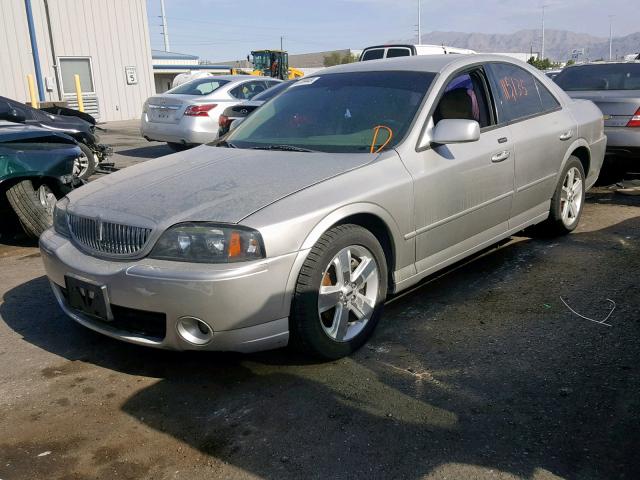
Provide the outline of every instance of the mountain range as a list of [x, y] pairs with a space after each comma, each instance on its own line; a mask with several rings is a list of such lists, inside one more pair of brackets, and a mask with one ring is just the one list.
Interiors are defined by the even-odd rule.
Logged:
[[[442, 44], [455, 47], [472, 49], [478, 52], [530, 52], [539, 53], [541, 45], [541, 30], [520, 30], [510, 34], [493, 34], [435, 31], [422, 34], [422, 44]], [[546, 29], [545, 34], [545, 56], [556, 61], [565, 61], [570, 58], [573, 49], [584, 49], [584, 58], [592, 60], [609, 58], [609, 39], [584, 33], [578, 33], [562, 30]], [[612, 43], [612, 54], [614, 58], [640, 52], [640, 31], [621, 37], [614, 37]], [[417, 43], [417, 37], [410, 40], [394, 41], [394, 43]]]

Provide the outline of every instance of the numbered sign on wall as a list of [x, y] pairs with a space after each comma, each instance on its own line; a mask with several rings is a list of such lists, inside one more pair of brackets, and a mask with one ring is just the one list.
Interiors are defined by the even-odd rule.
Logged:
[[128, 85], [134, 85], [138, 83], [136, 67], [132, 66], [127, 66], [129, 67], [125, 67], [126, 80]]

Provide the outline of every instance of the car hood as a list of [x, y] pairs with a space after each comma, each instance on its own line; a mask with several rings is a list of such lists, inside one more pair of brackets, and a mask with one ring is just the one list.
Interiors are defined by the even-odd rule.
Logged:
[[5, 143], [39, 139], [44, 143], [50, 142], [53, 143], [67, 143], [75, 146], [76, 142], [72, 138], [61, 132], [54, 132], [50, 130], [35, 126], [9, 122], [4, 121], [0, 121], [0, 143]]
[[96, 217], [115, 222], [150, 227], [167, 226], [183, 221], [213, 221], [236, 224], [252, 213], [282, 198], [316, 183], [372, 162], [378, 156], [371, 154], [339, 154], [252, 150], [215, 147], [204, 145], [194, 149], [145, 162], [106, 176], [71, 193], [69, 211], [80, 216]]

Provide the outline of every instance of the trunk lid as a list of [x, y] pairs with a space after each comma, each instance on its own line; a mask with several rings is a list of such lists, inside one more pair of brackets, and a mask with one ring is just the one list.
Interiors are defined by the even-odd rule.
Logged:
[[640, 90], [611, 90], [607, 91], [571, 91], [565, 92], [573, 98], [585, 99], [593, 102], [599, 107], [603, 114], [605, 127], [625, 127], [640, 107]]

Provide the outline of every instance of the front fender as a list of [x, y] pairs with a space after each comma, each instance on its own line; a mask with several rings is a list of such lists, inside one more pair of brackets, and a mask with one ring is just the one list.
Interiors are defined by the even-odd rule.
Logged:
[[326, 231], [334, 225], [340, 223], [345, 219], [351, 216], [358, 215], [373, 215], [382, 221], [386, 226], [392, 240], [394, 251], [397, 251], [400, 244], [404, 242], [404, 237], [394, 219], [388, 211], [376, 204], [368, 202], [360, 202], [343, 206], [333, 211], [327, 215], [314, 226], [302, 243], [301, 250], [310, 249]]

